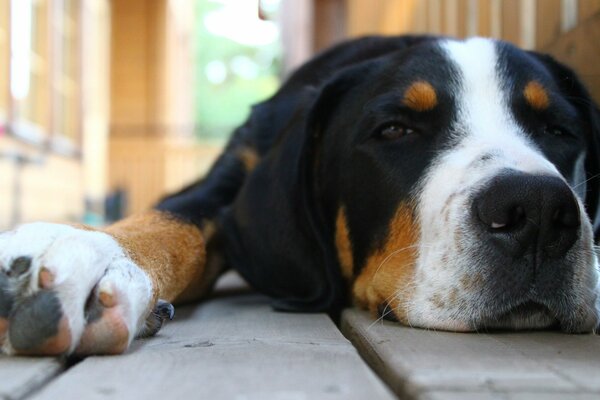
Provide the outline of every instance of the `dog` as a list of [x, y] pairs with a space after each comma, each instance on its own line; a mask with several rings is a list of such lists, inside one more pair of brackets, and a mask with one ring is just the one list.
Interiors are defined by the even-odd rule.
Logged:
[[254, 107], [246, 123], [238, 128], [206, 177], [158, 203], [154, 209], [103, 229], [44, 223], [27, 224], [0, 235], [0, 340], [4, 353], [46, 355], [71, 354], [118, 354], [126, 351], [133, 338], [153, 335], [173, 313], [172, 303], [194, 302], [207, 294], [220, 274], [228, 268], [236, 269], [256, 290], [269, 295], [276, 310], [335, 313], [351, 302], [379, 316], [414, 327], [464, 332], [491, 329], [558, 329], [570, 333], [594, 332], [600, 321], [599, 270], [594, 245], [600, 226], [600, 113], [574, 72], [545, 55], [519, 49], [507, 43], [481, 38], [463, 40], [426, 36], [396, 37], [368, 37], [343, 43], [321, 54], [298, 69], [272, 98]]

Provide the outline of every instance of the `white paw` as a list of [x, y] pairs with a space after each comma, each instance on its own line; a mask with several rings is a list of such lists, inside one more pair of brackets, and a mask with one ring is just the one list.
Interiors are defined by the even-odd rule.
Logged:
[[48, 355], [79, 353], [84, 354], [111, 354], [125, 351], [137, 333], [145, 328], [145, 321], [152, 309], [152, 284], [148, 275], [129, 259], [115, 239], [104, 233], [83, 230], [63, 225], [44, 223], [22, 225], [17, 230], [0, 234], [0, 344], [5, 353]]

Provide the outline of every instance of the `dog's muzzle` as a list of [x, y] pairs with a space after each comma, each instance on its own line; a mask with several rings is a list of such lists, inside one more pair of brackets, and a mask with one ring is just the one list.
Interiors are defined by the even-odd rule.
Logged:
[[591, 242], [591, 229], [579, 201], [565, 181], [557, 176], [531, 174], [512, 170], [507, 170], [490, 179], [483, 187], [477, 190], [471, 199], [471, 227], [478, 237], [477, 252], [478, 264], [485, 275], [486, 301], [480, 306], [487, 310], [477, 324], [492, 327], [545, 327], [559, 324], [563, 330], [573, 332], [592, 330], [598, 317], [594, 304], [597, 297], [595, 285], [597, 280]]

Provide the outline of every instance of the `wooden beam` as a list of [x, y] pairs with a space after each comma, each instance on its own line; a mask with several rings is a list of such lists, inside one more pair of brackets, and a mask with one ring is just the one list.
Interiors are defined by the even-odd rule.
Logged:
[[128, 354], [118, 357], [90, 357], [44, 388], [34, 399], [70, 400], [113, 398], [166, 399], [354, 399], [394, 399], [393, 395], [366, 365], [348, 340], [344, 338], [328, 316], [324, 314], [281, 313], [272, 310], [266, 297], [257, 295], [231, 292], [235, 287], [229, 286], [229, 296], [217, 298], [198, 307], [177, 310], [175, 321], [168, 324], [156, 337], [134, 343], [134, 347]]
[[555, 332], [529, 332], [486, 334], [476, 333], [458, 333], [416, 329], [385, 321], [373, 321], [372, 316], [363, 311], [352, 309], [344, 311], [342, 321], [342, 330], [358, 349], [364, 358], [400, 398], [438, 400], [475, 399], [592, 399], [600, 395], [600, 381], [596, 378], [600, 373], [600, 364], [596, 358], [600, 349], [600, 337], [595, 335], [571, 335]]
[[543, 48], [542, 51], [546, 52], [554, 56], [558, 60], [573, 68], [579, 75], [590, 91], [596, 102], [600, 104], [600, 75], [598, 71], [598, 65], [600, 65], [600, 14], [596, 13], [595, 15], [581, 23], [573, 30], [561, 36], [553, 43]]

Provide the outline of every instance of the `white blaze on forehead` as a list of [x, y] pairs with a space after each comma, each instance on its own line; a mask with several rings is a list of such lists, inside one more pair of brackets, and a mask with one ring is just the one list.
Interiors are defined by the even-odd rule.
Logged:
[[459, 123], [465, 124], [464, 128], [469, 131], [479, 131], [483, 133], [490, 132], [492, 127], [499, 127], [509, 123], [504, 97], [498, 81], [496, 69], [497, 59], [495, 47], [492, 41], [478, 38], [474, 38], [465, 42], [453, 41], [445, 42], [443, 46], [454, 65], [460, 72], [458, 93], [455, 94], [459, 109]]
[[481, 38], [474, 38], [464, 41], [446, 41], [442, 45], [453, 65], [459, 72], [457, 91], [454, 95], [457, 103], [458, 113], [456, 130], [462, 137], [462, 144], [469, 147], [474, 151], [489, 151], [507, 156], [507, 161], [515, 163], [506, 167], [533, 173], [557, 173], [556, 169], [542, 154], [526, 135], [513, 117], [509, 104], [509, 100], [512, 82], [503, 82], [498, 69], [498, 52], [494, 41]]

